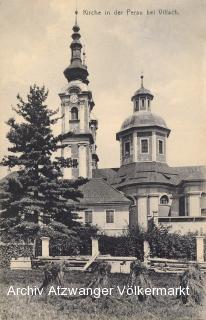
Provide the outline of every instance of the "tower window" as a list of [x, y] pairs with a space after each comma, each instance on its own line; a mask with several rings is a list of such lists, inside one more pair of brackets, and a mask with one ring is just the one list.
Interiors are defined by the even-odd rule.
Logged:
[[114, 223], [114, 210], [106, 210], [106, 223]]
[[135, 101], [135, 111], [139, 111], [139, 99]]
[[169, 199], [168, 196], [164, 195], [160, 198], [160, 204], [161, 204], [165, 205], [169, 203]]
[[74, 106], [71, 110], [71, 120], [78, 120], [78, 109], [75, 107]]
[[163, 151], [163, 140], [158, 140], [158, 145], [159, 153], [161, 156], [164, 152]]
[[92, 224], [93, 220], [93, 215], [91, 210], [87, 210], [86, 212], [85, 210], [85, 224]]
[[124, 147], [125, 151], [124, 149], [125, 153], [124, 151], [125, 156], [131, 155], [130, 154], [130, 142], [125, 142]]
[[141, 139], [141, 153], [148, 153], [149, 149], [149, 143], [148, 139]]
[[142, 101], [141, 109], [144, 110], [145, 108], [145, 99], [140, 100]]

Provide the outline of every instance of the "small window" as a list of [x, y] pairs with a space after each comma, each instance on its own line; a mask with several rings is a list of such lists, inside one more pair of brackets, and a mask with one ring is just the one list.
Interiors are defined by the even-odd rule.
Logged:
[[141, 153], [148, 153], [148, 148], [149, 150], [148, 145], [148, 139], [141, 139]]
[[144, 110], [145, 108], [145, 99], [140, 100], [142, 101], [141, 108], [141, 110]]
[[130, 155], [130, 142], [125, 142], [124, 146], [125, 148], [125, 156]]
[[159, 145], [158, 143], [159, 148], [158, 146], [159, 150], [159, 154], [163, 154], [163, 140], [159, 140]]
[[71, 120], [78, 120], [78, 109], [75, 107], [74, 106], [71, 110]]
[[86, 212], [85, 210], [85, 224], [92, 224], [93, 220], [93, 215], [91, 210], [87, 210]]
[[169, 199], [168, 196], [164, 195], [160, 198], [160, 204], [167, 205], [169, 203]]
[[135, 110], [138, 111], [139, 111], [139, 100], [140, 99], [136, 100], [136, 106]]
[[106, 223], [114, 223], [114, 210], [106, 210]]

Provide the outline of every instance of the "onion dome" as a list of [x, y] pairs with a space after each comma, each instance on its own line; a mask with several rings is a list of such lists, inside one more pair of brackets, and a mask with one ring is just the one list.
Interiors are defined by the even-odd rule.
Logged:
[[81, 53], [82, 45], [80, 41], [81, 36], [79, 32], [80, 28], [77, 23], [77, 17], [78, 11], [76, 10], [75, 12], [76, 16], [75, 20], [75, 24], [73, 27], [72, 42], [70, 46], [71, 50], [71, 59], [69, 67], [65, 68], [64, 74], [68, 82], [75, 80], [80, 80], [87, 84], [89, 83], [88, 79], [87, 78], [89, 74], [88, 75], [87, 67], [82, 60], [82, 55]]

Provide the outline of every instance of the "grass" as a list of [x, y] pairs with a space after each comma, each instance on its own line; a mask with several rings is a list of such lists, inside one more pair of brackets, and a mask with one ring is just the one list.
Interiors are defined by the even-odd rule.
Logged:
[[[15, 287], [40, 286], [43, 276], [42, 271], [38, 270], [24, 271], [1, 270], [0, 275], [0, 282], [1, 286], [0, 291], [0, 320], [20, 319], [22, 320], [31, 319], [52, 320], [56, 319], [63, 320], [124, 320], [128, 319], [133, 320], [139, 319], [142, 320], [195, 320], [206, 319], [201, 317], [202, 311], [201, 306], [186, 306], [179, 303], [174, 297], [166, 296], [163, 298], [152, 299], [148, 302], [140, 303], [134, 298], [130, 300], [123, 297], [118, 299], [112, 298], [103, 302], [101, 298], [94, 301], [89, 297], [85, 299], [65, 299], [60, 296], [50, 296], [46, 295], [40, 296], [7, 296], [8, 289], [11, 285]], [[64, 286], [69, 287], [85, 286], [90, 282], [92, 275], [88, 273], [75, 272], [73, 271], [65, 275]], [[178, 276], [170, 274], [151, 274], [151, 278], [153, 286], [162, 287], [174, 287], [179, 285], [178, 280]], [[128, 275], [114, 274], [110, 276], [111, 286], [127, 284]]]

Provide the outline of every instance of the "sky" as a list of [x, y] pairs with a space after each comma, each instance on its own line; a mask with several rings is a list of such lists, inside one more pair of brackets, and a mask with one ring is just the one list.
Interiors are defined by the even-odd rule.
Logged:
[[[206, 150], [205, 146], [206, 122], [206, 0], [78, 0], [78, 23], [80, 27], [81, 41], [85, 46], [90, 85], [95, 103], [94, 114], [99, 122], [99, 128], [97, 134], [97, 149], [100, 160], [99, 167], [119, 167], [119, 143], [116, 139], [116, 134], [125, 118], [133, 113], [131, 98], [133, 94], [140, 86], [140, 75], [144, 73], [144, 86], [154, 94], [154, 99], [152, 103], [152, 112], [162, 116], [171, 130], [167, 145], [167, 160], [169, 165], [173, 166], [196, 165], [206, 164]], [[4, 123], [15, 114], [11, 107], [16, 105], [16, 96], [18, 92], [25, 98], [31, 84], [45, 85], [49, 90], [48, 105], [53, 109], [60, 108], [60, 100], [58, 94], [67, 82], [62, 72], [70, 63], [70, 48], [72, 29], [74, 22], [75, 0], [0, 0], [0, 38], [1, 42], [0, 63], [0, 100], [1, 104], [0, 131], [1, 140], [0, 157], [7, 155], [8, 141], [5, 137], [9, 127]], [[169, 15], [160, 15], [158, 10], [175, 10], [179, 14]], [[85, 15], [86, 11], [101, 11], [101, 15]], [[7, 173], [6, 168], [1, 168], [1, 177]], [[114, 15], [115, 10], [122, 11], [123, 15]], [[60, 124], [55, 129], [55, 133], [60, 133]], [[156, 12], [152, 15], [147, 15], [147, 10]], [[111, 15], [104, 15], [105, 10], [109, 11]], [[136, 14], [142, 10], [142, 15]], [[127, 9], [131, 11], [127, 16]]]

